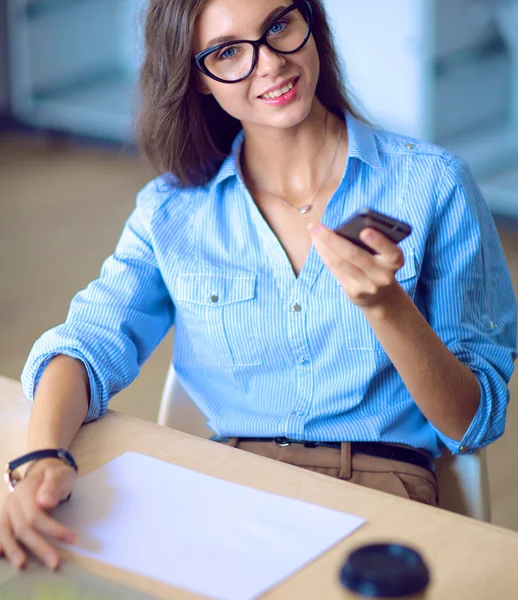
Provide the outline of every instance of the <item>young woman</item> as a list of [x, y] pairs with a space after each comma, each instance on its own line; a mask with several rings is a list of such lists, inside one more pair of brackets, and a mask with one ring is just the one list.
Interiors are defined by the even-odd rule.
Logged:
[[[30, 354], [23, 375], [25, 393], [34, 400], [28, 439], [29, 451], [49, 450], [53, 458], [32, 455], [25, 476], [0, 510], [0, 549], [15, 565], [23, 565], [27, 549], [54, 568], [60, 558], [46, 537], [73, 541], [74, 534], [48, 514], [72, 491], [75, 479], [72, 457], [57, 448], [68, 448], [81, 424], [103, 416], [110, 397], [129, 384], [170, 327], [175, 325], [174, 362], [179, 379], [206, 415], [220, 442], [430, 504], [438, 501], [433, 461], [445, 447], [454, 452], [472, 452], [503, 434], [510, 376], [515, 358], [516, 305], [510, 278], [492, 218], [464, 162], [436, 146], [371, 128], [354, 111], [342, 86], [337, 59], [321, 0], [150, 0], [147, 20], [145, 61], [142, 68], [140, 134], [144, 151], [161, 174], [140, 193], [114, 253], [104, 264], [99, 278], [74, 298], [66, 322], [43, 335]], [[414, 232], [398, 246], [374, 229], [364, 229], [360, 238], [377, 253], [371, 254], [333, 232], [363, 205], [411, 223]]]

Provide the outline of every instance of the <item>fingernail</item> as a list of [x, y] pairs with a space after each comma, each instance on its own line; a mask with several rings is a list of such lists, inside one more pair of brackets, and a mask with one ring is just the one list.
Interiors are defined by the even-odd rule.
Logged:
[[54, 570], [57, 566], [57, 558], [52, 554], [47, 554], [49, 555], [45, 555], [44, 560], [46, 564], [50, 569]]
[[75, 543], [76, 539], [75, 535], [70, 534], [65, 536], [64, 540], [66, 543], [73, 544]]

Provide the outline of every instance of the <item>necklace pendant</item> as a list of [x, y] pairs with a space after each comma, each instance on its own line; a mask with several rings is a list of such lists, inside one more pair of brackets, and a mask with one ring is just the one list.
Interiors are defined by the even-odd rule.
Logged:
[[308, 213], [311, 209], [312, 208], [310, 204], [308, 204], [299, 208], [298, 210], [300, 214], [304, 214]]

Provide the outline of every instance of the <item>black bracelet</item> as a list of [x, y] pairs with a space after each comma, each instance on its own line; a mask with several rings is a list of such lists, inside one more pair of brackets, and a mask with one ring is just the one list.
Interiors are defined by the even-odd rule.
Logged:
[[[57, 449], [49, 449], [33, 451], [22, 456], [7, 463], [5, 471], [4, 478], [11, 492], [14, 491], [15, 485], [21, 480], [14, 475], [14, 471], [27, 462], [49, 458], [56, 458], [61, 460], [67, 465], [73, 467], [77, 474], [78, 468], [76, 463], [70, 452], [63, 448]], [[69, 496], [67, 500], [71, 497]]]

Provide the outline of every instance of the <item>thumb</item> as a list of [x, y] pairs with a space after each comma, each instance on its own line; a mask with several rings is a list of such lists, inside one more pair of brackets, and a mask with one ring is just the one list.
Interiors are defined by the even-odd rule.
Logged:
[[70, 492], [72, 486], [66, 471], [57, 471], [48, 469], [44, 471], [43, 480], [38, 489], [36, 497], [36, 501], [41, 508], [49, 510], [56, 508], [60, 501], [67, 497]]

